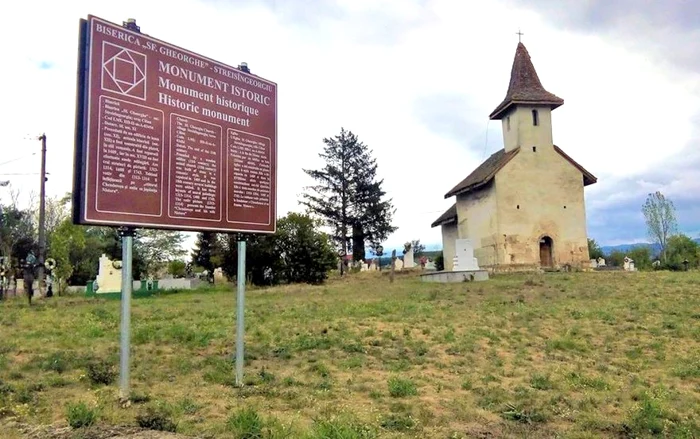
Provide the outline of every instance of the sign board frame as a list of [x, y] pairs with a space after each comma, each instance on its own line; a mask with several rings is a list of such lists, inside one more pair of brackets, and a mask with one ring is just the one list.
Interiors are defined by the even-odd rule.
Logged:
[[84, 225], [239, 233], [269, 234], [276, 231], [277, 199], [277, 84], [239, 67], [235, 68], [174, 45], [94, 16], [80, 20], [77, 81], [73, 192], [73, 223]]

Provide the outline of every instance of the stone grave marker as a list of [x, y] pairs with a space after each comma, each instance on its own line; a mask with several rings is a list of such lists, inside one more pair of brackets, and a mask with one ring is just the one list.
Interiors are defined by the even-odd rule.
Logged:
[[474, 248], [470, 239], [457, 239], [455, 242], [455, 249], [454, 266], [453, 271], [466, 271], [479, 270], [478, 261], [474, 256]]

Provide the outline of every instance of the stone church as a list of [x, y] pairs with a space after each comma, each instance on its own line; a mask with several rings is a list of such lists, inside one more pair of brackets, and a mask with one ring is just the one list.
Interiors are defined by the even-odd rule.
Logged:
[[539, 79], [527, 50], [523, 44], [519, 42], [514, 58], [509, 86], [505, 98], [489, 116], [491, 120], [501, 120], [504, 148], [493, 154], [445, 194], [445, 198], [455, 197], [455, 204], [432, 223], [432, 227], [441, 226], [445, 270], [452, 270], [456, 239], [470, 239], [474, 248], [474, 254], [481, 268], [497, 271], [510, 271], [560, 267], [569, 264], [574, 267], [587, 267], [589, 260], [584, 193], [584, 187], [596, 183], [597, 179], [553, 142], [552, 129], [552, 111], [563, 104], [563, 99], [545, 90]]

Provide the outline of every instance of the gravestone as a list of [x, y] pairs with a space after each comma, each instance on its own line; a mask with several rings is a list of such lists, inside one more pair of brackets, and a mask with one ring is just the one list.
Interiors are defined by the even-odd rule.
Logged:
[[455, 242], [455, 249], [454, 266], [453, 271], [463, 271], [467, 270], [471, 271], [476, 270], [480, 270], [477, 258], [474, 257], [474, 248], [470, 239], [457, 239]]
[[96, 279], [96, 294], [105, 293], [110, 293], [121, 292], [122, 271], [121, 266], [121, 261], [113, 261], [103, 253], [99, 260], [99, 267]]
[[405, 251], [403, 261], [403, 267], [408, 268], [412, 268], [415, 266], [414, 255], [414, 251], [413, 247], [409, 244], [408, 245], [408, 249]]
[[225, 275], [221, 267], [219, 267], [214, 269], [213, 274], [214, 284], [222, 284], [226, 283], [226, 280]]

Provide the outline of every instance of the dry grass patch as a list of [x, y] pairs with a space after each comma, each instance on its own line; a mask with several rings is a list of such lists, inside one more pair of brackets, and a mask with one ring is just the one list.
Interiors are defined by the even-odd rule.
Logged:
[[699, 436], [700, 320], [700, 273], [616, 273], [612, 272], [498, 276], [486, 283], [424, 284], [413, 274], [398, 276], [392, 284], [384, 274], [361, 273], [320, 286], [293, 285], [247, 292], [245, 387], [234, 388], [235, 292], [211, 289], [132, 301], [132, 385], [136, 398], [128, 408], [119, 406], [113, 372], [118, 365], [119, 302], [58, 297], [28, 307], [18, 298], [1, 303], [0, 325], [8, 335], [0, 341], [0, 415], [10, 438], [7, 423], [68, 425], [70, 407], [75, 425], [83, 421], [97, 425], [141, 425], [207, 437], [321, 438], [428, 437], [641, 437], [658, 435], [682, 438]]

